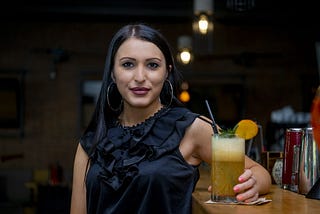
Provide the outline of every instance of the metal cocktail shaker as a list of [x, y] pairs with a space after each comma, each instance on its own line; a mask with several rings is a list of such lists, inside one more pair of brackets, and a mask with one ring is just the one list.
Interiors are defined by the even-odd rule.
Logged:
[[313, 131], [311, 127], [305, 129], [303, 138], [301, 144], [300, 148], [299, 169], [299, 173], [298, 192], [302, 194], [307, 194], [320, 176], [320, 156], [319, 149], [316, 142], [315, 141], [313, 135]]

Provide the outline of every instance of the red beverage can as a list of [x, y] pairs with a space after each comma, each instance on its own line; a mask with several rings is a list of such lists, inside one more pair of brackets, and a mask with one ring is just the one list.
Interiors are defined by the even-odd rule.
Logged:
[[303, 137], [303, 133], [304, 133], [302, 128], [287, 128], [285, 134], [284, 153], [284, 157], [282, 179], [282, 188], [294, 191], [297, 191], [298, 179], [298, 168], [297, 164], [299, 163], [299, 155], [300, 147]]

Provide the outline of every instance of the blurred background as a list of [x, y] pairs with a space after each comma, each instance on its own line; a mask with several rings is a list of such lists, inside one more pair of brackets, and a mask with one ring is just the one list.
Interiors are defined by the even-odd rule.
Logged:
[[[209, 101], [217, 123], [223, 127], [232, 127], [241, 119], [248, 118], [257, 122], [260, 128], [259, 137], [255, 140], [259, 150], [253, 157], [260, 161], [259, 157], [262, 151], [283, 151], [283, 131], [288, 127], [304, 127], [309, 125], [311, 103], [319, 82], [320, 44], [320, 14], [313, 1], [294, 2], [287, 0], [174, 0], [119, 0], [115, 1], [101, 0], [33, 0], [21, 1], [17, 0], [4, 3], [0, 9], [0, 132], [0, 213], [68, 213], [71, 187], [73, 160], [78, 141], [91, 116], [96, 100], [104, 67], [104, 62], [111, 37], [122, 26], [129, 23], [141, 22], [149, 24], [161, 31], [168, 40], [176, 57], [176, 62], [184, 77], [184, 82], [181, 86], [181, 99], [191, 110], [209, 116], [204, 100]], [[182, 51], [190, 51], [181, 55], [187, 58], [179, 58]]]

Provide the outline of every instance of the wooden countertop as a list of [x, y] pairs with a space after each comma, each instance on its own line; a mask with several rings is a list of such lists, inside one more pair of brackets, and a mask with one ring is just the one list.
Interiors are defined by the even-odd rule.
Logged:
[[297, 213], [301, 214], [306, 213], [318, 213], [320, 209], [320, 200], [312, 199], [308, 199], [303, 195], [286, 190], [281, 189], [278, 185], [272, 185], [271, 191], [267, 194], [259, 197], [264, 197], [273, 201], [260, 205], [234, 205], [212, 204], [204, 203], [210, 199], [210, 194], [207, 190], [208, 186], [210, 183], [210, 176], [209, 169], [200, 169], [201, 174], [200, 179], [197, 184], [196, 188], [193, 194], [192, 207], [192, 212], [196, 214], [213, 213], [222, 213], [226, 214], [230, 213], [235, 214], [246, 214], [257, 213], [261, 214], [266, 213], [282, 213], [286, 214]]

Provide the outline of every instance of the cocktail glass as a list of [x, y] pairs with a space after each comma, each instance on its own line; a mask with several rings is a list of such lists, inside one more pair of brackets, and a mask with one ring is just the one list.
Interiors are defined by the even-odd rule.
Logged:
[[238, 183], [238, 179], [240, 175], [244, 173], [245, 149], [245, 140], [239, 137], [234, 134], [225, 134], [215, 134], [212, 138], [212, 153], [211, 176], [211, 186], [212, 184], [211, 199], [212, 201], [217, 202], [230, 203], [237, 202], [235, 193], [233, 187]]

